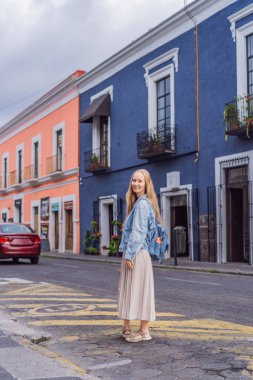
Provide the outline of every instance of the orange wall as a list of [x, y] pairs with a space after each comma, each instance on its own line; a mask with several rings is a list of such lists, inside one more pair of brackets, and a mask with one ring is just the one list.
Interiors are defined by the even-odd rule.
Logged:
[[[78, 171], [74, 174], [65, 178], [57, 179], [53, 180], [46, 176], [46, 158], [54, 155], [53, 144], [54, 128], [60, 125], [64, 125], [63, 150], [64, 154], [63, 161], [63, 170], [73, 169], [79, 167], [78, 159], [79, 149], [78, 135], [79, 121], [79, 96], [72, 100], [28, 127], [14, 136], [5, 141], [0, 142], [0, 159], [2, 160], [2, 153], [9, 153], [9, 173], [17, 169], [16, 158], [16, 147], [20, 144], [24, 144], [23, 161], [23, 168], [32, 165], [32, 138], [41, 134], [40, 157], [40, 177], [45, 177], [46, 181], [42, 184], [37, 183], [36, 186], [29, 186], [18, 189], [20, 191], [8, 190], [0, 195], [0, 209], [8, 209], [8, 218], [14, 218], [14, 196], [23, 197], [23, 222], [27, 223], [31, 223], [31, 202], [35, 201], [40, 202], [40, 199], [46, 197], [56, 197], [61, 198], [62, 205], [65, 196], [74, 196], [75, 200], [74, 210], [75, 216], [74, 222], [76, 235], [75, 237], [76, 245], [74, 248], [74, 253], [79, 251], [80, 230], [79, 225], [79, 175]], [[2, 161], [0, 167], [2, 171]], [[17, 129], [21, 127], [18, 124]]]
[[65, 127], [65, 144], [64, 148], [65, 154], [65, 170], [71, 168], [78, 167], [78, 131], [79, 119], [78, 121], [79, 113], [79, 98], [77, 97], [61, 107], [25, 129], [6, 141], [0, 144], [0, 158], [4, 152], [9, 152], [9, 172], [16, 170], [16, 147], [20, 144], [24, 143], [24, 167], [31, 165], [32, 155], [31, 149], [33, 137], [41, 134], [41, 176], [46, 175], [46, 158], [53, 155], [53, 134], [54, 128], [61, 123], [64, 123]]

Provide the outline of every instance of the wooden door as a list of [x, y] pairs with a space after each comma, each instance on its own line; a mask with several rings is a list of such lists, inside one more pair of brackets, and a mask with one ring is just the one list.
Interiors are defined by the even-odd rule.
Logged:
[[54, 225], [55, 237], [54, 235], [55, 243], [55, 250], [58, 250], [59, 248], [59, 214], [57, 210], [55, 213], [54, 211]]
[[37, 233], [39, 233], [38, 224], [38, 207], [36, 207], [38, 206], [34, 207], [34, 231]]
[[69, 210], [65, 210], [66, 219], [65, 232], [65, 237], [66, 235], [65, 242], [65, 249], [68, 250], [73, 250], [73, 214], [72, 209], [67, 209]]

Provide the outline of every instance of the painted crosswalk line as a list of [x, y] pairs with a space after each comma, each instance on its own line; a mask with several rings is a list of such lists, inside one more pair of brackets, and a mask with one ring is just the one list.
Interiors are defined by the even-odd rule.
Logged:
[[33, 282], [31, 281], [19, 278], [6, 278], [0, 277], [0, 285], [17, 284], [30, 284], [28, 283], [32, 284]]
[[[65, 327], [78, 326], [87, 327], [85, 333], [76, 335], [58, 336], [60, 342], [74, 342], [75, 340], [91, 338], [97, 336], [97, 327], [101, 328], [104, 335], [110, 335], [117, 334], [121, 327], [122, 321], [117, 319], [117, 305], [115, 299], [99, 297], [95, 297], [87, 292], [48, 283], [34, 283], [18, 282], [17, 279], [9, 279], [5, 283], [11, 285], [11, 289], [5, 292], [1, 292], [0, 297], [1, 307], [9, 311], [13, 317], [32, 326], [60, 328]], [[245, 354], [242, 358], [242, 353], [238, 352], [237, 356], [249, 363], [247, 369], [253, 368], [253, 362], [252, 355], [248, 354], [246, 348], [250, 345], [253, 338], [253, 327], [220, 320], [203, 318], [204, 319], [190, 319], [185, 315], [168, 311], [161, 311], [156, 313], [157, 320], [151, 323], [151, 327], [152, 335], [157, 338], [179, 339], [186, 341], [214, 341], [228, 343], [230, 341], [236, 351], [236, 343], [245, 342]], [[137, 328], [137, 321], [132, 326]]]

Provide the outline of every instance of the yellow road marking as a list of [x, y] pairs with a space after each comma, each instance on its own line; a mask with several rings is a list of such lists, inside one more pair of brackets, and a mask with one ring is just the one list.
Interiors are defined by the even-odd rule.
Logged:
[[21, 295], [19, 294], [26, 295], [35, 295], [33, 294], [40, 295], [71, 295], [76, 295], [89, 296], [91, 295], [83, 292], [77, 291], [74, 289], [68, 288], [67, 290], [65, 287], [47, 284], [40, 284], [36, 285], [32, 284], [26, 287], [13, 290], [3, 293], [6, 295]]
[[41, 298], [35, 297], [20, 297], [8, 298], [0, 297], [1, 299], [1, 301], [37, 301], [63, 301], [88, 302], [92, 301], [95, 302], [101, 302], [99, 301], [106, 302], [114, 302], [116, 301], [111, 299], [93, 298], [71, 298], [61, 297], [63, 298], [45, 297]]
[[47, 356], [56, 360], [62, 364], [65, 368], [70, 368], [74, 371], [80, 375], [84, 375], [88, 372], [86, 370], [80, 367], [69, 360], [65, 358], [43, 346], [37, 345], [32, 344], [31, 342], [25, 339], [22, 339], [23, 344], [24, 344], [31, 347], [32, 349], [41, 353]]
[[[19, 304], [11, 304], [3, 306], [0, 305], [0, 308], [17, 309], [33, 309], [38, 308], [38, 303], [26, 304], [21, 303]], [[117, 308], [117, 306], [116, 304], [112, 304], [96, 303], [92, 305], [99, 309], [105, 308], [109, 309], [108, 308], [112, 309]], [[41, 306], [41, 308], [52, 307], [52, 304], [49, 304]], [[65, 305], [69, 305], [73, 306], [78, 305], [80, 304], [63, 304]], [[59, 303], [55, 305], [63, 305]], [[81, 305], [82, 307], [85, 305]]]
[[[87, 305], [86, 309], [74, 311], [75, 310], [69, 311], [60, 310], [56, 311], [50, 311], [50, 309], [48, 306], [48, 311], [44, 312], [40, 312], [35, 309], [23, 313], [17, 312], [11, 313], [16, 317], [43, 317], [51, 316], [49, 317], [58, 316], [74, 316], [112, 316], [117, 317], [118, 313], [114, 311], [90, 311], [96, 309], [95, 305]], [[157, 317], [183, 317], [185, 316], [179, 314], [167, 313], [163, 312], [161, 313], [156, 313]], [[64, 309], [64, 306], [62, 306], [62, 309]], [[41, 309], [43, 308], [38, 308]]]
[[[244, 340], [248, 337], [253, 335], [253, 327], [236, 324], [217, 320], [207, 319], [199, 320], [169, 321], [171, 320], [163, 321], [156, 321], [151, 324], [155, 334], [166, 336], [171, 336], [185, 339], [202, 340]], [[96, 320], [58, 320], [35, 321], [30, 323], [31, 325], [38, 326], [104, 326], [122, 326], [122, 320], [108, 320], [104, 319]]]

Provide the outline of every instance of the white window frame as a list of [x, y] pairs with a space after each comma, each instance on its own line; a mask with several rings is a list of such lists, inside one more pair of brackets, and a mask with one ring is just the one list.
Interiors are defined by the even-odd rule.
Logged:
[[9, 214], [9, 208], [3, 208], [1, 211], [1, 221], [3, 222], [2, 214], [3, 215], [5, 212], [6, 216], [6, 221], [8, 224]]
[[117, 200], [117, 196], [118, 195], [114, 194], [113, 195], [103, 196], [99, 197], [99, 214], [100, 216], [99, 223], [101, 235], [101, 239], [100, 243], [101, 247], [106, 246], [108, 246], [110, 242], [110, 235], [109, 238], [109, 242], [106, 236], [108, 229], [108, 208], [107, 206], [111, 204], [113, 205], [113, 220], [117, 220], [118, 216]]
[[253, 34], [253, 21], [237, 29], [236, 30], [236, 51], [237, 73], [237, 95], [238, 97], [247, 95], [247, 51], [246, 40], [247, 36]]
[[38, 161], [38, 179], [41, 175], [41, 135], [37, 135], [32, 138], [32, 144], [31, 148], [32, 156], [32, 164], [34, 167], [33, 173], [33, 177], [34, 177], [35, 165], [35, 160], [34, 147], [35, 143], [39, 142], [38, 143], [38, 156], [39, 154]]
[[14, 194], [13, 201], [13, 206], [14, 212], [13, 214], [14, 218], [14, 222], [18, 222], [18, 218], [17, 207], [15, 207], [15, 200], [20, 200], [22, 201], [21, 205], [22, 203], [21, 212], [21, 223], [24, 223], [24, 195], [22, 194], [16, 194], [15, 196]]
[[60, 130], [62, 130], [62, 158], [61, 167], [63, 172], [65, 169], [65, 131], [65, 124], [66, 123], [62, 122], [60, 123], [54, 127], [53, 132], [53, 155], [56, 156], [57, 154], [57, 132]]
[[4, 180], [4, 174], [5, 176], [4, 167], [4, 162], [5, 158], [7, 159], [7, 163], [6, 176], [6, 189], [7, 189], [9, 185], [9, 153], [7, 152], [2, 154], [2, 174], [3, 172], [2, 180], [1, 189], [5, 189], [3, 186]]
[[[50, 241], [51, 245], [51, 249], [55, 249], [55, 219], [54, 212], [52, 212], [51, 207], [52, 204], [57, 203], [59, 204], [58, 216], [58, 220], [59, 228], [58, 227], [59, 235], [59, 241], [58, 252], [64, 252], [65, 246], [65, 231], [64, 234], [64, 240], [63, 237], [63, 230], [62, 209], [62, 198], [60, 197], [53, 197], [51, 198], [50, 199], [50, 212], [49, 223], [51, 227], [50, 229], [49, 236]], [[65, 230], [65, 223], [64, 225], [64, 232]], [[73, 206], [74, 208], [74, 203]], [[74, 235], [74, 230], [73, 233]]]
[[[156, 86], [157, 82], [169, 76], [170, 78], [170, 86], [171, 108], [171, 127], [174, 128], [175, 126], [175, 98], [174, 100], [175, 92], [174, 76], [178, 69], [178, 54], [179, 50], [178, 48], [174, 48], [144, 65], [145, 72], [144, 76], [148, 90], [148, 128], [151, 129], [157, 126], [157, 91]], [[168, 62], [170, 59], [173, 62], [157, 70], [154, 69], [164, 63]], [[149, 71], [154, 70], [153, 73]]]
[[21, 151], [22, 153], [22, 159], [21, 172], [21, 176], [22, 180], [21, 183], [25, 182], [24, 181], [24, 143], [17, 145], [16, 148], [16, 183], [18, 183], [18, 169], [19, 171], [18, 165], [19, 167], [18, 162], [18, 152]]
[[[167, 188], [160, 188], [161, 204], [161, 212], [165, 227], [166, 227], [167, 231], [171, 231], [171, 197], [186, 195], [187, 199], [187, 209], [190, 210], [189, 205], [192, 205], [192, 185], [190, 184], [182, 185], [178, 184], [177, 187], [178, 189], [176, 193], [174, 190], [175, 187], [170, 184], [167, 179]], [[190, 213], [187, 218], [188, 226], [187, 225], [188, 233], [188, 241], [187, 243], [189, 247], [189, 258], [192, 262], [194, 260], [193, 239], [193, 232], [192, 213]], [[170, 244], [168, 255], [168, 257], [172, 257], [171, 246]], [[179, 176], [178, 178], [180, 178], [180, 174]]]
[[34, 229], [34, 208], [37, 207], [38, 207], [38, 234], [40, 235], [41, 224], [40, 219], [41, 219], [40, 215], [41, 215], [40, 205], [40, 201], [38, 200], [36, 201], [32, 201], [31, 204], [30, 215], [31, 219], [29, 220], [31, 220], [30, 224], [33, 229]]
[[[95, 116], [93, 117], [92, 136], [92, 151], [96, 152], [96, 150], [100, 149], [100, 118], [99, 116]], [[90, 103], [91, 103], [96, 99], [102, 96], [103, 95], [109, 94], [111, 99], [111, 102], [113, 102], [113, 86], [110, 86], [97, 93], [90, 97]], [[109, 115], [108, 118], [108, 165], [110, 168], [110, 157], [111, 137], [111, 119]]]

